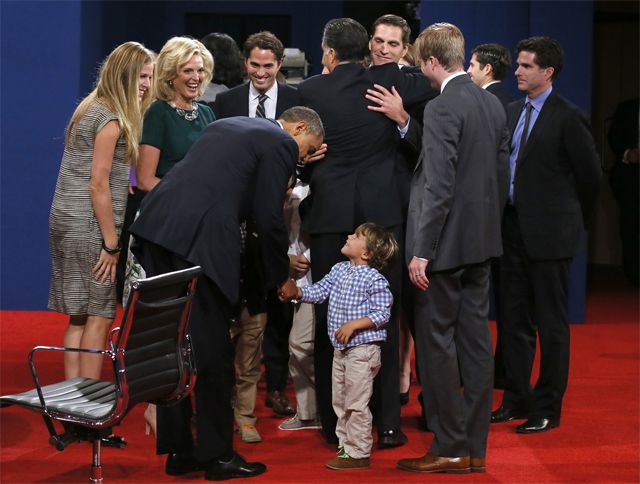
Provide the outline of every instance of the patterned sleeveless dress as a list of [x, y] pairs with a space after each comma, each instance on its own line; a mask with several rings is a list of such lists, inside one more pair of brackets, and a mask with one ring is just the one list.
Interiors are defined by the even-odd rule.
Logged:
[[[52, 269], [48, 305], [50, 309], [71, 315], [91, 315], [115, 318], [116, 308], [115, 282], [108, 280], [102, 283], [95, 279], [92, 270], [99, 258], [102, 242], [102, 236], [93, 208], [90, 191], [90, 184], [93, 154], [96, 135], [108, 123], [118, 117], [97, 99], [78, 122], [75, 140], [71, 139], [65, 146], [49, 218], [49, 243], [52, 262]], [[126, 207], [130, 166], [125, 162], [126, 146], [122, 135], [117, 142], [109, 182], [112, 200], [113, 213], [117, 234], [120, 233]]]

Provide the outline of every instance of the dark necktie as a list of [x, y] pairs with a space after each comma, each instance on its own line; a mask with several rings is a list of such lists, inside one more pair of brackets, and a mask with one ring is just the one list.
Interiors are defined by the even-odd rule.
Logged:
[[521, 158], [527, 141], [530, 123], [531, 117], [532, 105], [529, 101], [525, 105], [525, 117], [524, 128], [520, 140], [518, 155], [517, 159]]
[[264, 118], [266, 117], [265, 112], [265, 108], [264, 104], [267, 98], [269, 97], [265, 94], [260, 94], [258, 100], [258, 104], [256, 108], [256, 112], [255, 117], [258, 118]]

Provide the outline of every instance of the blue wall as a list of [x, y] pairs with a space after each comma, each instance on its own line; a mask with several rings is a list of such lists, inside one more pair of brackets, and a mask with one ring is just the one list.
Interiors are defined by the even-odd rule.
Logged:
[[[47, 241], [48, 214], [63, 148], [64, 129], [78, 101], [90, 91], [100, 60], [118, 44], [128, 40], [137, 40], [157, 51], [169, 36], [184, 34], [184, 17], [186, 13], [253, 14], [286, 14], [291, 16], [291, 44], [304, 50], [314, 63], [312, 73], [319, 70], [321, 32], [326, 20], [342, 15], [342, 3], [335, 1], [240, 1], [218, 2], [186, 1], [167, 2], [155, 1], [26, 1], [0, 1], [0, 86], [1, 90], [0, 165], [0, 308], [33, 310], [46, 308], [50, 266]], [[545, 34], [557, 37], [566, 49], [567, 67], [557, 84], [558, 90], [588, 111], [591, 88], [591, 2], [439, 2], [423, 0], [421, 9], [422, 25], [444, 20], [458, 24], [466, 35], [468, 49], [479, 43], [492, 41], [513, 47], [519, 39], [535, 34]], [[515, 84], [510, 80], [509, 84], [515, 95]]]
[[0, 187], [1, 223], [0, 237], [1, 309], [38, 309], [46, 307], [50, 265], [47, 243], [48, 212], [56, 179], [63, 146], [64, 128], [81, 93], [80, 55], [81, 51], [81, 4], [74, 2], [2, 2], [1, 9], [1, 124], [1, 183]]

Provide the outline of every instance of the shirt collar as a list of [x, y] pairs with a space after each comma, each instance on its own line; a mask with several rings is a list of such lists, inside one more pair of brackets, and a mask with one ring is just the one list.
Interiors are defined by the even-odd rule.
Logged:
[[482, 86], [483, 89], [487, 89], [490, 86], [497, 83], [501, 82], [502, 81], [494, 80]]
[[461, 71], [459, 72], [455, 72], [443, 80], [441, 87], [441, 93], [443, 92], [447, 84], [454, 78], [463, 75], [468, 75], [465, 71]]
[[[274, 82], [273, 86], [267, 91], [265, 93], [270, 100], [275, 99], [276, 95], [277, 95], [278, 83]], [[250, 99], [254, 99], [259, 97], [261, 93], [257, 91], [251, 82], [249, 80]]]
[[537, 112], [541, 112], [542, 107], [552, 91], [552, 85], [535, 98], [531, 99], [527, 96], [524, 103], [529, 102], [533, 105], [532, 106]]

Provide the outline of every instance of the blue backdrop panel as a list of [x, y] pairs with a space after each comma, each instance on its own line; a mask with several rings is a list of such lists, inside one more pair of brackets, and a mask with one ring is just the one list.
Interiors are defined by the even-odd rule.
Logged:
[[38, 2], [3, 2], [1, 20], [1, 84], [2, 88], [1, 123], [1, 152], [2, 167], [0, 191], [2, 211], [1, 230], [1, 300], [3, 309], [41, 309], [46, 306], [50, 266], [47, 240], [48, 214], [63, 148], [64, 128], [79, 96], [79, 69], [81, 10], [80, 2], [56, 1]]

